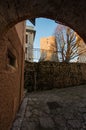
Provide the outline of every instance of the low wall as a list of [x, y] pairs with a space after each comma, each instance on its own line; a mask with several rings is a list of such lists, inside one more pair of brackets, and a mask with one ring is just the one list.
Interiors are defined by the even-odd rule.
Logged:
[[43, 90], [55, 88], [60, 88], [73, 86], [77, 85], [86, 84], [86, 64], [82, 63], [69, 63], [71, 64], [63, 63], [49, 62], [45, 62], [33, 63], [25, 62], [25, 74], [24, 72], [25, 78], [25, 87], [28, 88], [28, 91], [39, 90]]

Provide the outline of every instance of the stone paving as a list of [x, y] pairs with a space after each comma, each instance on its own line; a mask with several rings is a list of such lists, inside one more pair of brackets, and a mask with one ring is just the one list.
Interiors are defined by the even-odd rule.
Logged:
[[39, 92], [28, 93], [24, 99], [21, 106], [19, 111], [14, 122], [11, 130], [86, 130], [86, 85], [82, 85], [82, 86], [73, 87], [62, 89], [55, 89], [47, 91]]

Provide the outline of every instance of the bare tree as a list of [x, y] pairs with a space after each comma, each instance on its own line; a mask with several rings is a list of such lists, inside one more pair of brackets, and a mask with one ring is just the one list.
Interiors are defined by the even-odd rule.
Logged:
[[59, 61], [66, 62], [68, 63], [72, 61], [77, 61], [77, 60], [79, 56], [80, 55], [85, 52], [86, 52], [86, 49], [80, 49], [80, 45], [82, 41], [83, 43], [83, 41], [79, 36], [78, 34], [68, 27], [67, 26], [59, 25], [58, 25], [55, 31], [55, 35], [57, 43], [58, 57]]

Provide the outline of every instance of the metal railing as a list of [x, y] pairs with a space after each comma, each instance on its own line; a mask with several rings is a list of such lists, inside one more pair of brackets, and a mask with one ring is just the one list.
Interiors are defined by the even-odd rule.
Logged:
[[[60, 51], [48, 50], [37, 48], [28, 48], [28, 50], [26, 60], [30, 62], [36, 62], [45, 61], [49, 61], [62, 62], [61, 53]], [[69, 62], [75, 62], [86, 63], [86, 54], [84, 54], [76, 58]]]
[[57, 52], [52, 50], [48, 50], [37, 48], [35, 48], [31, 49], [33, 48], [28, 48], [28, 50], [27, 55], [25, 59], [28, 61], [35, 62], [44, 61], [48, 61], [46, 60], [51, 61], [56, 61], [57, 59]]

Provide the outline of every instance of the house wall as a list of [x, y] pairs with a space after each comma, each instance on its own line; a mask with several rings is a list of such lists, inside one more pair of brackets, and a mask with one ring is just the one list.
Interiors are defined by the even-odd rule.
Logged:
[[57, 57], [57, 52], [56, 54], [57, 48], [56, 40], [55, 36], [51, 36], [46, 38], [41, 38], [40, 41], [41, 57], [40, 58], [41, 61], [57, 61], [58, 60]]
[[23, 47], [24, 43], [24, 29], [25, 27], [24, 22], [22, 22], [9, 30], [2, 40], [0, 40], [0, 130], [10, 130], [11, 125], [17, 111], [20, 103], [21, 103], [23, 96], [23, 75], [24, 55], [24, 51]]
[[[78, 61], [79, 62], [86, 63], [86, 45], [84, 41], [82, 39], [79, 44], [79, 46], [78, 51], [80, 55], [79, 54]], [[80, 53], [81, 53], [82, 54], [80, 54]]]
[[26, 32], [27, 40], [24, 42], [26, 43], [25, 46], [25, 60], [32, 62], [33, 60], [33, 52], [34, 44], [33, 46], [34, 42], [35, 34], [36, 32], [33, 26], [26, 26]]

